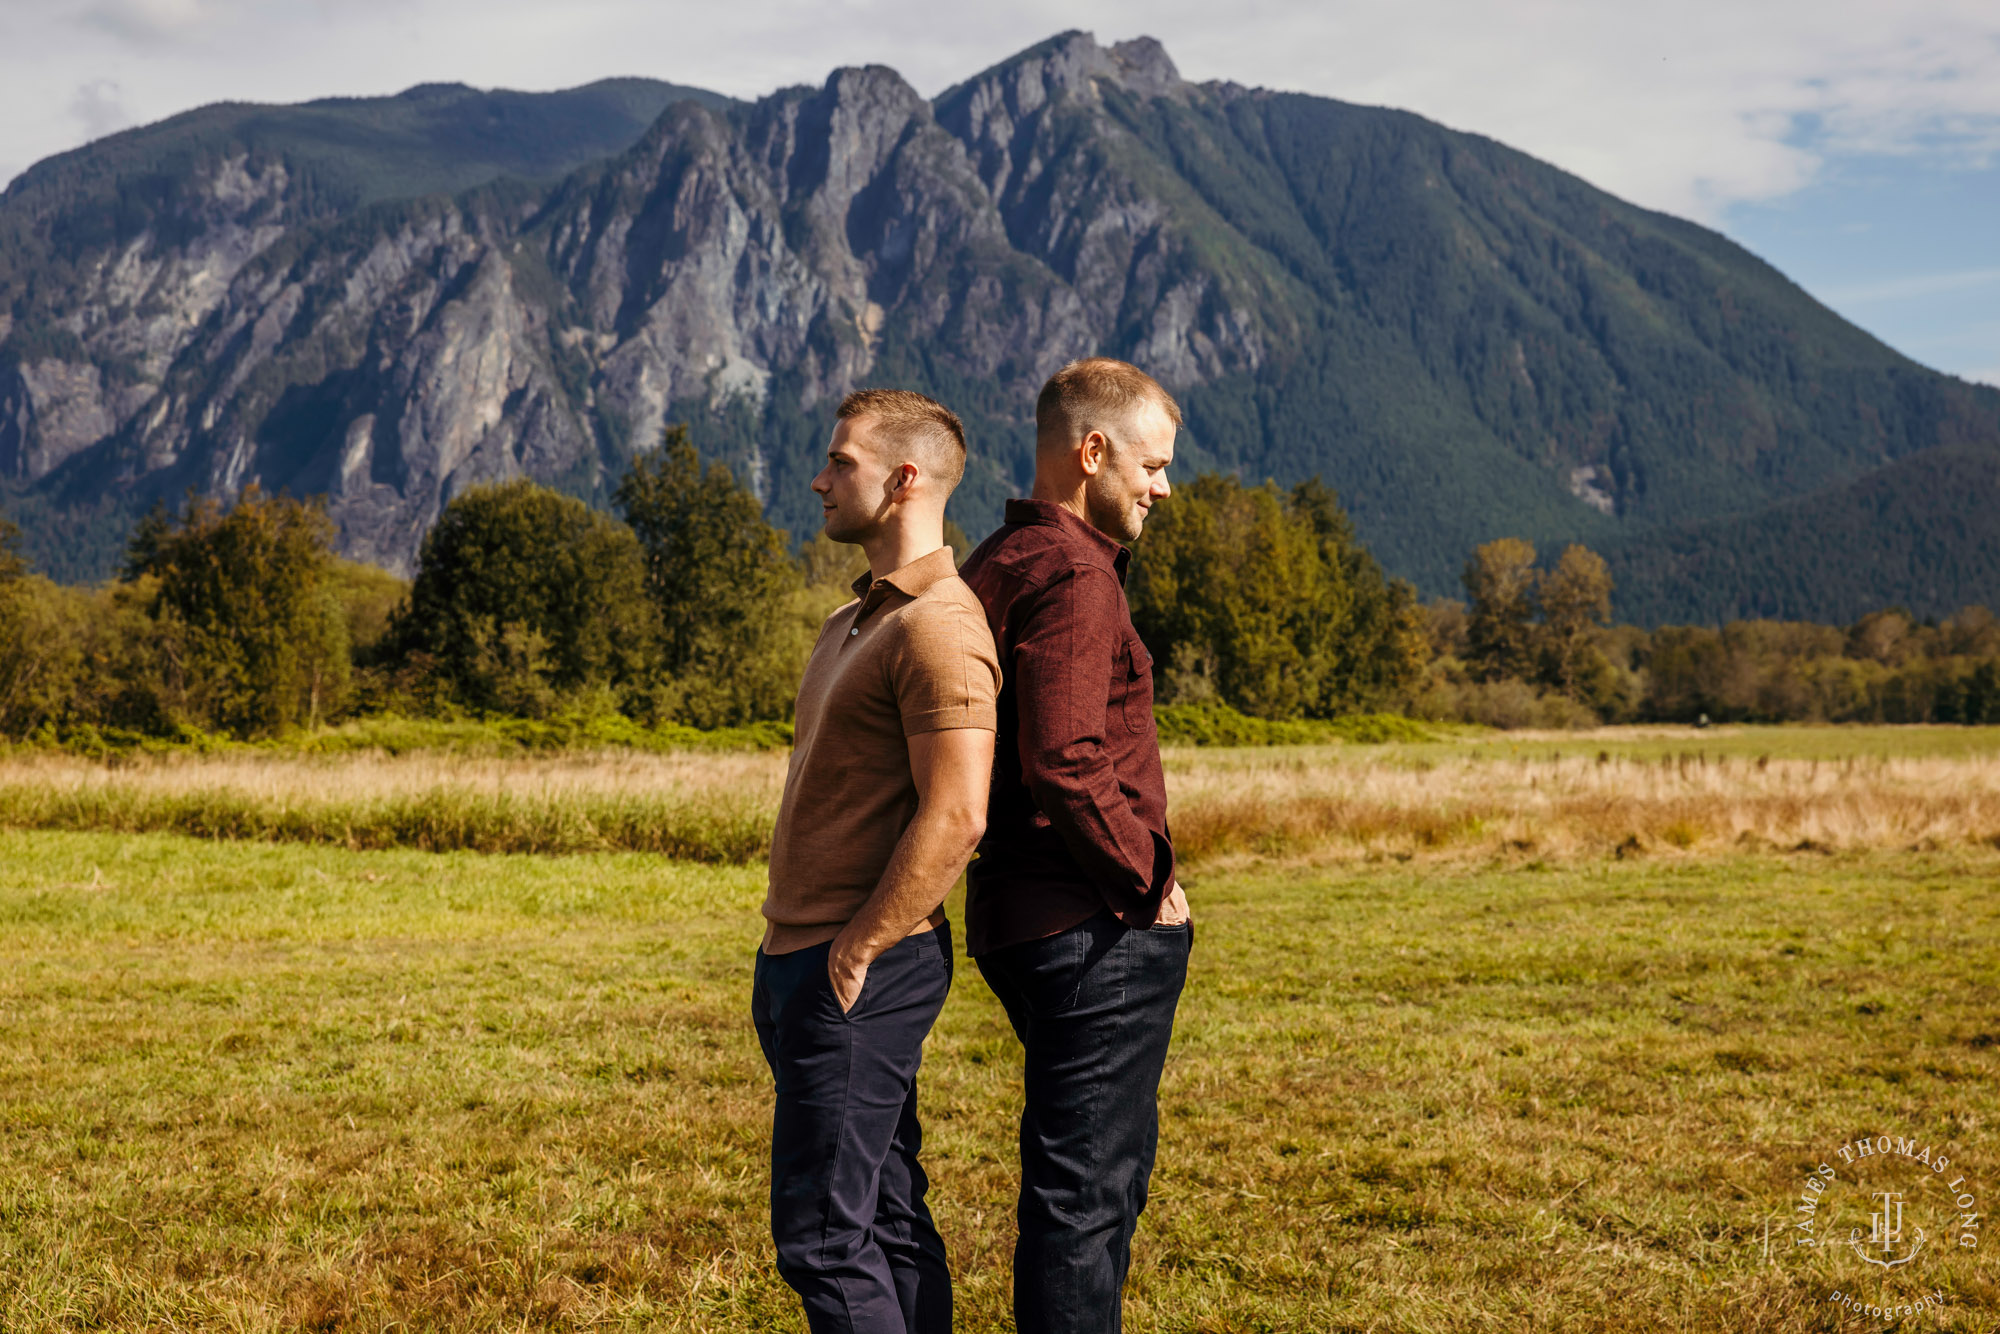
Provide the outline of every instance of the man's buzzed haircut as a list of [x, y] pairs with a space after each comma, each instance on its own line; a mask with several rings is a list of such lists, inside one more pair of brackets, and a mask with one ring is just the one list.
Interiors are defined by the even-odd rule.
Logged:
[[966, 457], [965, 435], [960, 419], [943, 404], [923, 394], [908, 390], [871, 388], [852, 391], [841, 402], [836, 413], [837, 420], [868, 415], [889, 438], [911, 451], [911, 459], [927, 474], [941, 483], [948, 494], [963, 477]]
[[1178, 404], [1154, 378], [1130, 363], [1108, 357], [1089, 357], [1070, 362], [1053, 374], [1041, 390], [1036, 406], [1037, 448], [1060, 448], [1074, 443], [1092, 430], [1101, 431], [1116, 444], [1120, 442], [1118, 429], [1141, 404], [1150, 401], [1158, 404], [1177, 428], [1184, 423]]

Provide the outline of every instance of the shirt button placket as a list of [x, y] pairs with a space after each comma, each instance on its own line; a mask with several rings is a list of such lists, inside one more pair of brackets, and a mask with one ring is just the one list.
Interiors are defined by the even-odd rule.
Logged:
[[879, 600], [878, 596], [883, 586], [881, 581], [877, 581], [871, 588], [869, 593], [863, 597], [862, 606], [857, 610], [855, 623], [851, 627], [849, 633], [851, 638], [859, 635], [859, 622], [873, 607]]

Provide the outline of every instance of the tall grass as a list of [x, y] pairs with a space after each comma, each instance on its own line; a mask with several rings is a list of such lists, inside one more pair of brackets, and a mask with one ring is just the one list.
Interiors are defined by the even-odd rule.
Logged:
[[1406, 857], [1439, 852], [1515, 852], [1562, 857], [1738, 850], [1886, 850], [2000, 844], [2000, 756], [1921, 757], [1854, 756], [1838, 761], [1678, 753], [1647, 757], [1562, 754], [1505, 758], [1474, 752], [1413, 763], [1342, 763], [1304, 751], [1237, 751], [1168, 758], [1176, 848], [1193, 861], [1238, 855]]
[[[1583, 741], [1462, 739], [1449, 743], [1170, 749], [1166, 757], [1176, 846], [1191, 864], [1249, 857], [1324, 860], [1523, 854], [1548, 858], [1694, 854], [1766, 848], [1811, 851], [1965, 847], [2000, 841], [2000, 750], [1923, 751], [1934, 739], [1911, 734], [1912, 754], [1890, 754], [1881, 736], [1789, 728], [1783, 736], [1601, 733]], [[618, 750], [504, 758], [441, 753], [314, 755], [244, 752], [141, 756], [111, 764], [46, 753], [0, 758], [0, 824], [19, 828], [175, 832], [210, 838], [317, 843], [344, 847], [537, 853], [639, 851], [704, 862], [747, 864], [765, 856], [787, 764], [783, 752], [668, 753]], [[1857, 744], [1848, 755], [1821, 754], [1843, 736]], [[1803, 753], [1772, 755], [1781, 743]]]
[[670, 723], [647, 726], [603, 708], [556, 715], [548, 718], [428, 719], [379, 714], [313, 730], [301, 729], [250, 742], [183, 723], [165, 735], [86, 725], [14, 746], [0, 740], [0, 754], [61, 752], [108, 762], [179, 755], [241, 753], [324, 755], [376, 752], [398, 755], [425, 753], [494, 758], [584, 750], [625, 750], [656, 753], [781, 750], [790, 747], [794, 730], [788, 720], [706, 730]]
[[113, 767], [61, 756], [27, 756], [0, 763], [0, 824], [19, 828], [181, 833], [198, 837], [326, 844], [349, 848], [555, 854], [606, 851], [649, 852], [692, 861], [743, 864], [765, 857], [784, 771], [780, 754], [649, 754], [628, 752], [531, 760], [472, 759], [426, 753], [404, 758], [369, 753], [324, 759], [237, 754], [151, 758]]

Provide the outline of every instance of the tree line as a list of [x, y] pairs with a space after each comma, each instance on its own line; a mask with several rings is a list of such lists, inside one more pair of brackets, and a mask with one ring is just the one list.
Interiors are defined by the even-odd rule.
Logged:
[[413, 581], [337, 558], [332, 526], [318, 505], [248, 489], [228, 511], [197, 496], [177, 515], [157, 507], [134, 530], [118, 578], [99, 588], [66, 587], [28, 575], [2, 531], [0, 566], [0, 735], [61, 741], [83, 732], [168, 736], [188, 731], [257, 738], [364, 715], [539, 718], [566, 711], [622, 713], [644, 723], [675, 722], [708, 728], [782, 717], [820, 617], [849, 595], [844, 584], [865, 562], [822, 538], [794, 559], [785, 535], [764, 522], [755, 496], [718, 463], [704, 469], [684, 428], [673, 428], [659, 448], [636, 459], [616, 493], [617, 516], [527, 480], [473, 488], [449, 501], [423, 541]]
[[[370, 715], [473, 718], [619, 714], [642, 724], [710, 728], [784, 719], [818, 625], [866, 565], [858, 550], [817, 537], [796, 550], [724, 464], [702, 464], [685, 427], [674, 427], [626, 472], [608, 513], [528, 480], [473, 488], [449, 501], [423, 541], [412, 581], [336, 557], [332, 524], [316, 504], [248, 489], [229, 509], [195, 496], [176, 514], [157, 507], [132, 532], [118, 578], [93, 589], [58, 585], [25, 569], [9, 526], [0, 518], [0, 737], [63, 744], [79, 739], [221, 734], [254, 739]], [[1128, 587], [1135, 623], [1154, 652], [1163, 705], [1223, 706], [1273, 721], [1384, 711], [1508, 726], [1647, 720], [1856, 720], [2000, 723], [2000, 625], [1981, 607], [1932, 624], [1886, 609], [1848, 627], [1768, 622], [1646, 630], [1611, 623], [1612, 578], [1596, 553], [1572, 545], [1544, 570], [1532, 545], [1510, 537], [1477, 548], [1463, 571], [1464, 599], [1422, 602], [1363, 548], [1333, 493], [1316, 480], [1287, 489], [1205, 474], [1156, 511], [1135, 551]], [[971, 544], [951, 527], [961, 559]]]
[[1717, 626], [1665, 626], [1652, 630], [1610, 622], [1612, 580], [1603, 560], [1583, 546], [1570, 545], [1550, 569], [1540, 569], [1533, 545], [1511, 537], [1481, 545], [1464, 568], [1465, 600], [1438, 599], [1425, 608], [1431, 662], [1409, 707], [1417, 716], [1460, 719], [1500, 726], [1566, 726], [1602, 722], [1793, 721], [2000, 724], [2000, 623], [1986, 606], [1970, 606], [1947, 618], [1919, 620], [1901, 608], [1881, 608], [1844, 627], [1797, 621], [1738, 620]]

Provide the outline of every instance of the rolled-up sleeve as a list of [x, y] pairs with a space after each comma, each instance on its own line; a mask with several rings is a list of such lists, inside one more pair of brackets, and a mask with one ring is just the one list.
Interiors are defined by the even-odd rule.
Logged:
[[1115, 574], [1091, 565], [1076, 565], [1016, 603], [1012, 666], [1019, 718], [1017, 735], [1023, 780], [1080, 865], [1100, 887], [1110, 908], [1123, 913], [1155, 903], [1172, 885], [1174, 862], [1171, 847], [1135, 814], [1121, 787], [1104, 735], [1112, 681], [1128, 616]]

